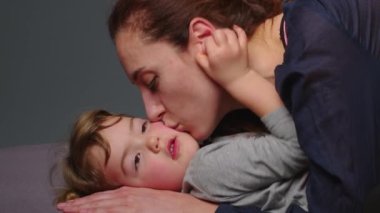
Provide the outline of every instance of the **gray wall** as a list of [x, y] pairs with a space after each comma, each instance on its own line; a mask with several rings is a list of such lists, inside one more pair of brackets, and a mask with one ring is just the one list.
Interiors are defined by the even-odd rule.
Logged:
[[126, 113], [138, 116], [144, 116], [143, 106], [137, 90], [129, 82], [122, 70], [115, 53], [114, 47], [108, 35], [106, 22], [113, 0], [4, 0], [0, 0], [0, 127], [0, 147], [26, 144], [60, 142], [68, 138], [70, 128], [75, 118], [83, 111], [96, 108], [103, 108], [111, 111]]

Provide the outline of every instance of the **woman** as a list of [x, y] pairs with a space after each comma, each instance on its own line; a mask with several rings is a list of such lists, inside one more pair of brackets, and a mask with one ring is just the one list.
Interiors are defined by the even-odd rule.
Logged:
[[[339, 1], [304, 1], [298, 0], [286, 2], [281, 10], [282, 1], [162, 0], [150, 1], [128, 0], [119, 0], [115, 6], [110, 18], [109, 27], [121, 62], [130, 80], [140, 88], [148, 117], [152, 121], [162, 120], [166, 125], [175, 129], [188, 132], [199, 140], [207, 138], [225, 115], [240, 106], [237, 101], [230, 97], [199, 65], [199, 55], [204, 52], [205, 42], [217, 29], [225, 27], [230, 28], [235, 24], [241, 26], [249, 36], [249, 63], [254, 70], [270, 80], [275, 80], [277, 90], [294, 118], [298, 134], [300, 144], [311, 161], [308, 193], [309, 209], [313, 212], [361, 212], [364, 201], [371, 189], [380, 183], [379, 143], [380, 133], [379, 97], [380, 65], [380, 15], [376, 8], [380, 8], [380, 1], [343, 0]], [[99, 212], [109, 207], [140, 211], [158, 210], [176, 212], [178, 208], [192, 212], [213, 212], [217, 207], [180, 194], [142, 189], [123, 188], [118, 190], [93, 196], [73, 202], [80, 207], [94, 205], [91, 201], [96, 200]], [[221, 205], [217, 211], [231, 210], [231, 206]]]

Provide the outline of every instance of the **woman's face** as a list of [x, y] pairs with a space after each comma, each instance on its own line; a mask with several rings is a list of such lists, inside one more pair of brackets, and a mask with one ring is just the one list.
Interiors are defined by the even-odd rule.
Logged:
[[198, 140], [202, 140], [208, 137], [221, 119], [229, 110], [224, 103], [228, 103], [225, 97], [229, 97], [221, 88], [206, 76], [197, 64], [193, 55], [188, 51], [183, 52], [175, 48], [167, 42], [161, 42], [148, 43], [142, 40], [137, 36], [121, 30], [117, 35], [115, 40], [118, 56], [131, 82], [138, 87], [142, 95], [145, 108], [148, 118], [152, 121], [162, 120], [166, 126], [189, 133]]
[[110, 149], [110, 157], [105, 165], [105, 154], [101, 147], [95, 146], [90, 150], [93, 161], [99, 165], [105, 175], [107, 181], [112, 184], [117, 186], [122, 185], [138, 187], [144, 187], [156, 189], [171, 190], [177, 191], [181, 189], [183, 178], [189, 163], [198, 149], [198, 143], [189, 134], [177, 131], [167, 127], [160, 122], [149, 123], [149, 121], [137, 118], [123, 117], [120, 121], [115, 123], [120, 118], [116, 117], [112, 117], [104, 123], [112, 126], [98, 132], [108, 142]]

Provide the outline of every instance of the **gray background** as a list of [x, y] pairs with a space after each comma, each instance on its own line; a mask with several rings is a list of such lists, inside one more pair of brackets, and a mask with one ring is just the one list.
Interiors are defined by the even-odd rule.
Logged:
[[0, 0], [0, 136], [0, 147], [25, 144], [48, 143], [65, 141], [68, 137], [71, 126], [77, 116], [83, 111], [96, 108], [102, 108], [115, 112], [127, 113], [138, 116], [145, 116], [142, 101], [136, 88], [132, 86], [123, 72], [116, 56], [114, 47], [107, 31], [106, 21], [114, 0]]

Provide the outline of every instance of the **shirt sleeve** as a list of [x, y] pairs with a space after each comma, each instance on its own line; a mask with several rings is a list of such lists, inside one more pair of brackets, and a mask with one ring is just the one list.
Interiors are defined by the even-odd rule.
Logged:
[[[284, 56], [284, 63], [276, 69], [276, 87], [283, 101], [294, 119], [300, 145], [310, 160], [310, 173], [307, 192], [310, 212], [361, 212], [363, 202], [372, 188], [380, 183], [380, 113], [380, 70], [378, 53], [379, 29], [380, 22], [378, 9], [379, 1], [362, 1], [344, 0], [330, 1], [326, 0], [316, 1], [300, 1], [296, 0], [286, 3], [284, 13], [288, 42]], [[368, 11], [371, 20], [366, 19], [363, 11]], [[372, 44], [375, 49], [371, 49]]]
[[268, 115], [262, 119], [264, 123], [273, 134], [258, 135], [253, 133], [246, 133], [223, 137], [218, 139], [213, 143], [199, 150], [191, 162], [185, 174], [183, 192], [189, 192], [197, 197], [216, 202], [227, 202], [236, 201], [246, 194], [262, 189], [269, 186], [274, 182], [288, 179], [305, 170], [307, 166], [307, 159], [298, 144], [297, 138], [293, 121], [285, 107], [280, 109]]
[[318, 2], [323, 9], [327, 18], [338, 28], [348, 35], [352, 40], [359, 45], [366, 51], [380, 60], [380, 0], [333, 0], [335, 1], [327, 0], [319, 0]]

